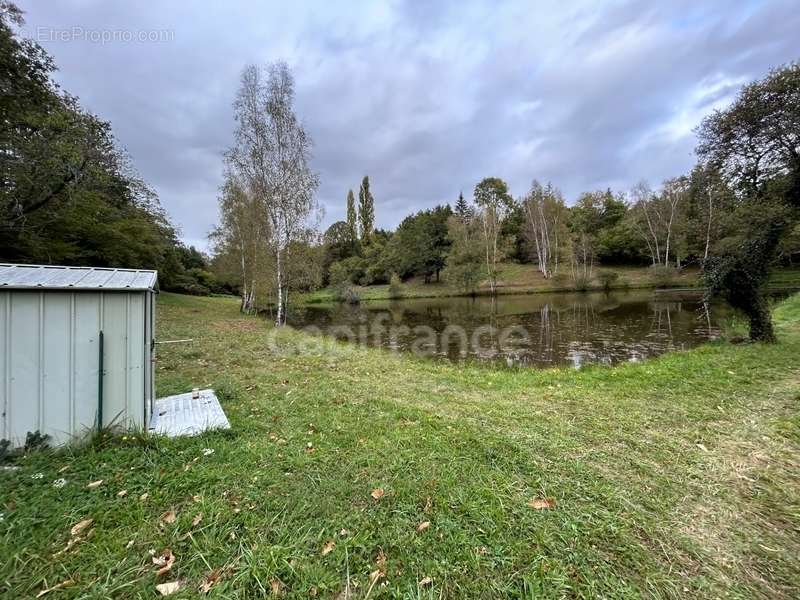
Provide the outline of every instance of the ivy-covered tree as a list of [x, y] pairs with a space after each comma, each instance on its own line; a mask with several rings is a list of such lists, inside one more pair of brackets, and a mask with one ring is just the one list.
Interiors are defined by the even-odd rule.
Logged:
[[750, 321], [750, 339], [759, 341], [774, 342], [775, 337], [770, 315], [764, 295], [765, 286], [782, 240], [797, 221], [800, 204], [800, 63], [793, 63], [770, 72], [765, 78], [744, 86], [731, 106], [706, 118], [698, 129], [699, 143], [697, 151], [702, 160], [719, 170], [734, 191], [737, 211], [752, 217], [739, 222], [746, 235], [738, 245], [710, 256], [705, 265], [708, 296], [722, 296], [732, 305], [745, 313]]

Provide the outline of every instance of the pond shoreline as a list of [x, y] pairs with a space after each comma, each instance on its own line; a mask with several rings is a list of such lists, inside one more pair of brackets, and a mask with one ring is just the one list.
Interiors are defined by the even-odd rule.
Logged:
[[[533, 267], [528, 266], [523, 275], [516, 273], [506, 281], [501, 280], [495, 292], [496, 296], [523, 294], [600, 292], [651, 289], [657, 292], [686, 289], [691, 290], [702, 290], [702, 281], [697, 269], [688, 269], [677, 276], [671, 285], [659, 285], [647, 279], [651, 276], [648, 268], [599, 269], [617, 272], [623, 280], [607, 286], [595, 284], [579, 290], [572, 286], [550, 286], [550, 280], [539, 279], [532, 282], [514, 282], [531, 276], [531, 272], [538, 274]], [[359, 296], [359, 302], [369, 302], [379, 300], [422, 298], [492, 297], [492, 292], [486, 287], [481, 287], [474, 292], [464, 292], [441, 283], [432, 283], [426, 284], [412, 281], [404, 284], [400, 298], [392, 298], [389, 292], [389, 286], [384, 284], [367, 286], [352, 285], [353, 289]], [[800, 290], [800, 269], [778, 269], [773, 274], [768, 288], [771, 292]], [[331, 288], [324, 288], [314, 292], [294, 294], [289, 301], [295, 304], [308, 305], [342, 302]], [[258, 310], [268, 310], [275, 307], [268, 303]]]

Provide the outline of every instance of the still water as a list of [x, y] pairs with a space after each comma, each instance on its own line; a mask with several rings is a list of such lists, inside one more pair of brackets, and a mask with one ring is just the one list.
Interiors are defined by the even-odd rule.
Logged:
[[363, 302], [359, 305], [329, 304], [294, 307], [288, 323], [294, 327], [358, 343], [455, 361], [474, 360], [512, 365], [540, 367], [563, 365], [578, 367], [589, 364], [612, 364], [628, 361], [638, 361], [670, 351], [688, 349], [720, 336], [720, 325], [732, 314], [725, 305], [705, 306], [697, 292], [659, 292], [637, 290], [606, 293], [567, 293], [468, 298], [406, 299], [393, 301]]

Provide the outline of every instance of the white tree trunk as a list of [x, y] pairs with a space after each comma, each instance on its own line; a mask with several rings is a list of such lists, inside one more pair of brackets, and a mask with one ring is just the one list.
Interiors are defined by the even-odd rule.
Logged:
[[277, 307], [276, 326], [282, 326], [285, 320], [284, 315], [283, 292], [284, 283], [283, 276], [281, 254], [281, 250], [279, 246], [277, 253], [276, 267], [277, 285]]

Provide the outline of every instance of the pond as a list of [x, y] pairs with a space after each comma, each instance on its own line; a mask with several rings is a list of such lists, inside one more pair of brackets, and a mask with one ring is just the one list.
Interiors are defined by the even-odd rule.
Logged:
[[359, 305], [337, 304], [294, 306], [288, 320], [293, 327], [358, 343], [455, 361], [474, 360], [501, 364], [540, 367], [564, 365], [579, 367], [589, 364], [610, 364], [638, 361], [670, 351], [688, 349], [719, 337], [721, 325], [732, 313], [725, 305], [704, 306], [699, 292], [655, 292], [650, 289], [604, 293], [576, 293], [505, 295], [496, 297], [413, 299], [363, 302]]

